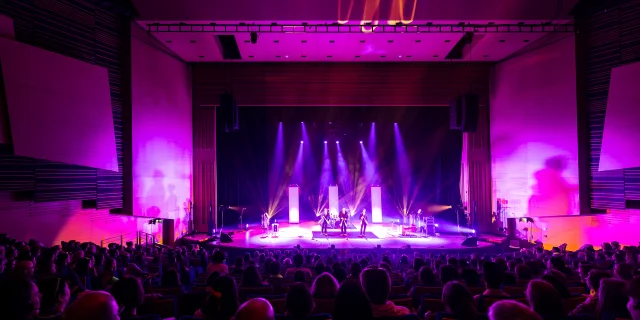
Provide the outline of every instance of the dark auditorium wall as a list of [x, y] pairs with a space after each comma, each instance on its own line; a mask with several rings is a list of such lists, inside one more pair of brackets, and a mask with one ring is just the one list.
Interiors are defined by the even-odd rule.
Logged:
[[35, 237], [48, 244], [64, 239], [74, 238], [81, 241], [96, 240], [124, 234], [131, 239], [138, 219], [109, 214], [109, 209], [123, 207], [123, 172], [127, 172], [127, 147], [123, 135], [127, 134], [124, 129], [127, 125], [127, 114], [130, 110], [130, 77], [129, 73], [130, 37], [129, 19], [124, 13], [127, 8], [115, 6], [107, 10], [92, 3], [101, 3], [94, 1], [70, 0], [8, 0], [0, 2], [0, 13], [14, 20], [15, 40], [107, 68], [109, 76], [119, 172], [114, 172], [50, 162], [36, 159], [13, 156], [10, 145], [0, 145], [0, 232], [21, 238]]
[[448, 105], [452, 97], [472, 90], [480, 95], [481, 107], [480, 121], [477, 132], [468, 135], [469, 159], [469, 200], [478, 202], [479, 225], [485, 227], [490, 224], [491, 188], [488, 124], [488, 107], [490, 64], [480, 63], [230, 63], [199, 63], [192, 66], [194, 115], [194, 194], [196, 221], [205, 222], [210, 198], [215, 202], [215, 187], [206, 182], [215, 181], [215, 145], [213, 107], [219, 105], [219, 95], [229, 89], [236, 97], [239, 105], [252, 106], [439, 106]]

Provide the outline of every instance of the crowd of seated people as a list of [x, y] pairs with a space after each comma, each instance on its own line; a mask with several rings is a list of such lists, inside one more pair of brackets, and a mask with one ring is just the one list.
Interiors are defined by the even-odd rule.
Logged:
[[69, 241], [49, 248], [34, 240], [24, 242], [5, 237], [0, 240], [0, 319], [168, 319], [360, 319], [457, 319], [464, 320], [493, 319], [553, 320], [560, 319], [640, 319], [640, 271], [638, 247], [621, 247], [615, 242], [603, 244], [600, 250], [588, 245], [572, 253], [563, 247], [545, 250], [541, 247], [493, 255], [459, 255], [422, 251], [400, 254], [348, 250], [316, 252], [304, 249], [255, 251], [233, 257], [218, 248], [206, 249], [196, 245], [172, 247], [109, 244], [105, 249], [94, 244]]

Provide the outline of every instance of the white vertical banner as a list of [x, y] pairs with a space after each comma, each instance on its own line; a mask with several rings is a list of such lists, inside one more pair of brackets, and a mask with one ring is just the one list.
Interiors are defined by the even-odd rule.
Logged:
[[339, 211], [339, 199], [338, 186], [329, 186], [329, 211], [331, 215], [337, 215]]
[[381, 191], [381, 187], [377, 186], [372, 186], [371, 189], [371, 197], [372, 223], [382, 223], [382, 214]]
[[299, 223], [299, 187], [297, 186], [291, 186], [290, 185], [288, 195], [289, 193], [289, 223]]

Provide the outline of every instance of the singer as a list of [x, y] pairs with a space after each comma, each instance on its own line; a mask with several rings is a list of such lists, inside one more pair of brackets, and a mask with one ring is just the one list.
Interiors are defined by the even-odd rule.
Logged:
[[361, 225], [360, 232], [360, 236], [365, 236], [367, 224], [368, 224], [367, 218], [366, 209], [363, 209], [361, 215], [360, 214]]

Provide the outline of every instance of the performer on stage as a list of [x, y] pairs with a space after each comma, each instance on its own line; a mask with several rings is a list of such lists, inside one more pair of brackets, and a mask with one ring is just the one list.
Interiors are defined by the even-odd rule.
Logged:
[[347, 234], [347, 226], [348, 214], [346, 208], [343, 208], [339, 215], [340, 223], [341, 235], [346, 236]]
[[365, 236], [367, 224], [368, 224], [367, 220], [366, 209], [363, 209], [363, 210], [360, 216], [361, 223], [360, 234], [361, 236]]
[[413, 212], [409, 214], [409, 224], [410, 226], [417, 225], [417, 218], [419, 213]]
[[324, 213], [321, 214], [321, 230], [322, 234], [327, 235], [328, 223], [329, 223], [330, 215], [328, 209], [325, 209]]
[[265, 212], [262, 216], [262, 228], [268, 230], [269, 228], [269, 222], [270, 218], [267, 212]]

